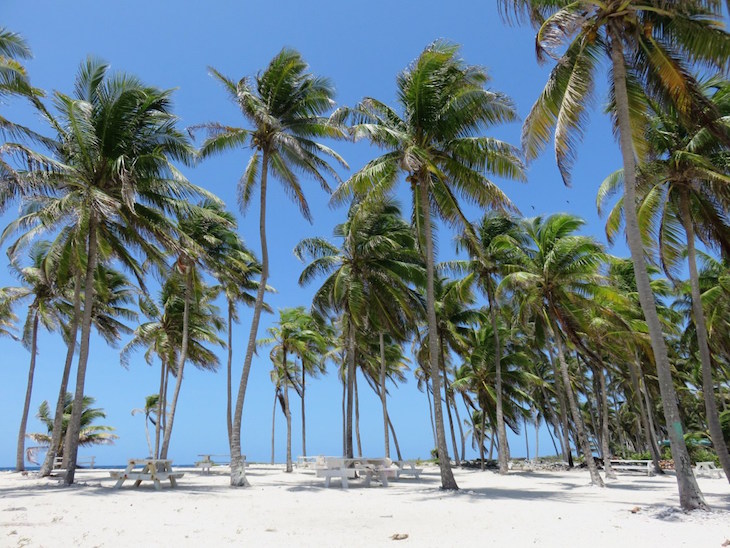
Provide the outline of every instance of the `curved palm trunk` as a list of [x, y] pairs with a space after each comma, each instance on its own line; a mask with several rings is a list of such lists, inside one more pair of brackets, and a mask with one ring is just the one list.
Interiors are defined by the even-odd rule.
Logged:
[[66, 467], [66, 473], [64, 477], [64, 484], [69, 485], [74, 482], [80, 432], [85, 380], [90, 347], [90, 338], [92, 319], [93, 305], [96, 299], [94, 283], [94, 277], [98, 260], [98, 239], [97, 230], [98, 222], [93, 212], [88, 219], [88, 236], [87, 265], [84, 286], [84, 309], [81, 324], [81, 338], [75, 390], [71, 416], [67, 429], [65, 457]]
[[185, 299], [184, 303], [183, 326], [181, 349], [176, 372], [176, 382], [170, 409], [169, 419], [165, 429], [160, 458], [167, 459], [176, 410], [178, 400], [184, 375], [184, 368], [186, 363], [187, 357], [189, 338], [189, 325], [190, 303], [192, 296], [193, 269], [192, 264], [188, 266], [189, 271], [186, 274]]
[[611, 28], [610, 43], [613, 71], [613, 81], [619, 132], [619, 137], [624, 169], [624, 207], [627, 241], [630, 249], [641, 306], [647, 323], [656, 363], [664, 413], [675, 467], [681, 508], [685, 510], [702, 509], [709, 509], [693, 475], [691, 463], [683, 435], [683, 428], [679, 412], [676, 393], [673, 383], [668, 355], [644, 257], [644, 252], [636, 209], [636, 167], [631, 132], [631, 122], [626, 81], [626, 71], [623, 47], [618, 30]]
[[265, 291], [269, 273], [268, 247], [266, 237], [266, 201], [268, 166], [268, 153], [265, 149], [262, 153], [262, 168], [260, 190], [260, 214], [259, 225], [261, 248], [261, 275], [257, 292], [249, 336], [233, 418], [230, 448], [231, 460], [231, 471], [230, 486], [235, 487], [250, 486], [245, 474], [245, 468], [242, 457], [241, 442], [242, 413], [249, 374], [255, 347], [261, 313], [263, 308]]
[[688, 193], [684, 192], [681, 197], [681, 218], [686, 233], [693, 314], [696, 328], [696, 334], [701, 362], [703, 391], [706, 415], [712, 443], [726, 477], [730, 482], [730, 455], [724, 439], [718, 411], [714, 393], [714, 384], [712, 376], [712, 362], [710, 354], [705, 318], [702, 306], [698, 272], [696, 261], [695, 238], [691, 217]]
[[504, 418], [502, 392], [501, 350], [501, 343], [498, 331], [497, 313], [492, 292], [490, 287], [487, 292], [489, 308], [492, 326], [495, 349], [495, 380], [496, 402], [496, 419], [497, 433], [500, 450], [498, 455], [499, 461], [499, 474], [506, 474], [508, 471], [508, 445]]
[[302, 455], [306, 457], [306, 436], [305, 403], [305, 384], [306, 368], [304, 360], [302, 358], [301, 368], [302, 368], [301, 391], [301, 406], [302, 418], [301, 416], [302, 424]]
[[570, 443], [570, 431], [567, 405], [566, 398], [566, 391], [563, 385], [558, 369], [553, 351], [552, 345], [548, 344], [548, 351], [553, 371], [554, 379], [560, 410], [560, 417], [562, 424], [562, 435], [558, 429], [555, 433], [559, 435], [561, 444], [563, 449], [563, 458], [572, 469], [573, 465], [572, 453]]
[[403, 460], [400, 449], [399, 444], [393, 424], [390, 418], [390, 416], [388, 416], [388, 422], [392, 435], [393, 441], [395, 446], [397, 458], [400, 462]]
[[639, 381], [639, 376], [637, 372], [638, 364], [638, 357], [635, 363], [630, 363], [629, 368], [631, 381], [639, 407], [640, 413], [640, 418], [642, 422], [646, 440], [651, 456], [654, 467], [655, 474], [665, 474], [661, 468], [659, 451], [652, 433], [652, 427], [649, 421], [649, 415], [644, 401], [643, 394]]
[[420, 192], [420, 205], [424, 223], [422, 236], [426, 244], [427, 288], [427, 310], [430, 358], [431, 362], [431, 377], [433, 385], [434, 399], [435, 425], [442, 489], [457, 490], [458, 486], [453, 475], [447, 449], [442, 407], [440, 396], [440, 386], [438, 334], [435, 310], [434, 279], [434, 253], [433, 248], [430, 204], [426, 176], [421, 176], [418, 185]]
[[599, 378], [601, 398], [601, 424], [602, 434], [601, 438], [602, 448], [602, 456], [604, 464], [604, 472], [607, 478], [616, 479], [616, 475], [610, 463], [610, 454], [609, 435], [610, 437], [608, 411], [609, 413], [606, 379], [602, 368], [596, 366], [595, 370]]
[[460, 417], [456, 400], [452, 392], [451, 402], [455, 414], [457, 426], [458, 426], [461, 444], [461, 453], [460, 453], [462, 461], [466, 461], [466, 442], [462, 424]]
[[[584, 426], [571, 385], [568, 369], [563, 348], [563, 344], [559, 333], [555, 328], [553, 334], [556, 345], [563, 383], [565, 388], [570, 409], [572, 415], [576, 430], [578, 441], [585, 458], [585, 461], [589, 470], [591, 478], [591, 483], [600, 487], [605, 487], [601, 478], [594, 460]], [[553, 317], [553, 322], [557, 323]]]
[[40, 477], [47, 477], [51, 473], [55, 459], [59, 451], [62, 441], [62, 426], [65, 403], [65, 398], [68, 388], [68, 382], [77, 340], [79, 321], [81, 314], [81, 273], [77, 270], [74, 276], [74, 311], [69, 328], [69, 338], [66, 357], [55, 412], [50, 444], [45, 458], [40, 470]]
[[429, 384], [428, 379], [426, 379], [426, 387], [425, 392], [426, 392], [429, 409], [429, 415], [432, 432], [433, 437], [434, 445], [437, 445], [437, 439], [434, 420], [434, 415], [433, 408], [431, 400], [431, 390]]
[[380, 394], [383, 413], [384, 429], [384, 454], [385, 458], [390, 458], [390, 448], [388, 428], [389, 422], [387, 407], [386, 392], [386, 365], [384, 339], [384, 335], [382, 331], [379, 334], [380, 356], [381, 361], [380, 368]]
[[348, 343], [346, 384], [347, 388], [346, 407], [345, 436], [345, 456], [352, 459], [354, 455], [353, 442], [353, 414], [354, 392], [355, 364], [355, 354], [356, 350], [355, 333], [354, 327], [350, 320], [348, 327]]
[[228, 299], [228, 339], [227, 374], [227, 401], [226, 416], [229, 445], [230, 447], [232, 436], [232, 360], [233, 350], [232, 331], [234, 304], [232, 300]]
[[158, 419], [155, 428], [155, 443], [154, 454], [155, 458], [159, 458], [160, 452], [161, 435], [164, 430], [166, 422], [166, 399], [168, 372], [168, 368], [167, 366], [169, 358], [164, 357], [161, 361], [161, 366], [160, 389], [158, 403]]
[[31, 355], [26, 392], [23, 411], [19, 430], [16, 457], [16, 471], [25, 471], [25, 439], [27, 424], [27, 420], [29, 412], [32, 393], [37, 351], [37, 336], [39, 321], [39, 313], [36, 308], [33, 323], [31, 341]]

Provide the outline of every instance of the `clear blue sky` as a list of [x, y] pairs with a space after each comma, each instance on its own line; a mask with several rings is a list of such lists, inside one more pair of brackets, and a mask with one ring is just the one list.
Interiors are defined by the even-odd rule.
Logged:
[[[259, 0], [195, 2], [188, 0], [106, 2], [79, 0], [73, 2], [4, 0], [2, 25], [26, 37], [35, 57], [26, 64], [36, 87], [70, 93], [78, 64], [90, 53], [110, 63], [114, 69], [135, 74], [148, 84], [177, 90], [173, 96], [182, 127], [212, 120], [238, 126], [241, 116], [206, 70], [209, 65], [236, 79], [260, 71], [284, 45], [298, 49], [316, 73], [330, 77], [336, 85], [338, 104], [353, 104], [367, 94], [393, 104], [396, 77], [433, 39], [444, 38], [462, 45], [462, 55], [468, 63], [486, 66], [492, 78], [491, 87], [512, 96], [523, 119], [543, 87], [550, 67], [538, 67], [534, 54], [534, 34], [529, 27], [508, 27], [500, 20], [495, 1], [457, 0], [448, 3], [430, 0], [392, 2], [379, 0], [345, 2], [329, 0], [263, 2]], [[526, 216], [566, 211], [582, 215], [587, 221], [586, 231], [604, 242], [603, 223], [596, 214], [595, 193], [602, 179], [619, 166], [618, 152], [600, 94], [574, 170], [573, 188], [564, 188], [550, 150], [530, 166], [528, 184], [499, 181], [503, 188]], [[119, 352], [93, 337], [86, 390], [107, 413], [106, 423], [116, 427], [119, 438], [115, 446], [81, 449], [82, 455], [95, 454], [99, 463], [118, 463], [147, 454], [142, 417], [129, 414], [158, 386], [158, 368], [145, 365], [142, 355], [135, 356], [127, 370], [119, 365]], [[344, 219], [345, 209], [330, 210], [327, 196], [313, 183], [307, 191], [315, 222], [309, 225], [275, 184], [270, 192], [268, 226], [272, 284], [279, 292], [268, 300], [274, 308], [309, 304], [313, 288], [299, 288], [296, 282], [302, 267], [291, 251], [303, 236], [330, 236], [334, 226]], [[225, 376], [187, 368], [171, 448], [171, 457], [178, 463], [192, 463], [200, 452], [228, 453], [225, 420]], [[13, 465], [30, 353], [10, 339], [0, 340], [0, 417], [0, 467]], [[250, 460], [269, 460], [273, 390], [267, 349], [254, 359], [244, 411], [243, 450]], [[308, 383], [307, 400], [308, 454], [341, 454], [340, 387], [333, 375]], [[408, 382], [391, 392], [390, 411], [405, 457], [427, 457], [433, 445], [426, 400], [410, 374]], [[192, 181], [217, 193], [239, 217], [241, 235], [258, 252], [258, 212], [252, 208], [244, 217], [237, 209], [234, 190], [249, 154], [242, 151], [219, 156], [186, 173]], [[55, 402], [65, 351], [58, 334], [41, 334], [31, 414], [45, 398]], [[382, 419], [378, 400], [361, 382], [361, 431], [365, 454], [382, 454]], [[242, 310], [242, 320], [234, 334], [234, 376], [239, 377], [250, 318], [249, 310]], [[354, 171], [377, 153], [366, 145], [335, 145]], [[14, 102], [0, 105], [3, 116], [39, 128], [36, 115]], [[294, 456], [301, 451], [299, 402], [292, 393]], [[452, 231], [440, 228], [440, 260], [453, 257]], [[493, 135], [518, 145], [520, 123], [494, 129]], [[280, 413], [277, 422], [277, 461], [283, 461], [285, 424]], [[510, 435], [513, 456], [524, 455], [524, 437]], [[0, 286], [17, 284], [6, 268], [0, 268]], [[554, 451], [546, 433], [540, 439], [541, 454]], [[0, 217], [3, 228], [17, 212], [15, 207]], [[28, 431], [40, 431], [40, 422], [31, 415]], [[406, 216], [409, 212], [408, 193], [399, 194]], [[264, 315], [259, 337], [275, 317]], [[468, 215], [476, 220], [481, 212], [471, 209]], [[530, 430], [530, 451], [534, 450], [534, 433]]]

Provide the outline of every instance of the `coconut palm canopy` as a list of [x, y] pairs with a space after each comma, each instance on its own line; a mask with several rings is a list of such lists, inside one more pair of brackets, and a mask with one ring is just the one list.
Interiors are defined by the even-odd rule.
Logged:
[[[505, 473], [508, 457], [522, 456], [537, 432], [540, 450], [571, 462], [582, 453], [664, 456], [660, 441], [671, 438], [683, 507], [703, 507], [703, 500], [685, 474], [697, 451], [683, 443], [684, 436], [711, 438], [720, 458], [730, 399], [728, 251], [730, 244], [727, 101], [730, 40], [721, 24], [723, 1], [462, 1], [454, 10], [398, 10], [379, 22], [377, 40], [345, 10], [300, 10], [275, 21], [260, 7], [231, 6], [225, 17], [184, 0], [171, 12], [161, 3], [138, 3], [148, 21], [170, 21], [150, 31], [141, 21], [117, 16], [99, 26], [104, 10], [71, 12], [49, 2], [42, 21], [17, 5], [9, 8], [0, 31], [0, 198], [3, 253], [54, 301], [55, 314], [42, 318], [34, 345], [32, 297], [21, 301], [11, 269], [0, 268], [0, 349], [5, 359], [1, 439], [17, 436], [26, 394], [32, 409], [47, 400], [46, 418], [63, 426], [67, 391], [79, 402], [90, 392], [113, 418], [126, 454], [108, 447], [109, 462], [125, 461], [132, 446], [191, 463], [200, 452], [230, 453], [235, 465], [231, 485], [248, 484], [239, 458], [269, 459], [271, 435], [267, 418], [276, 395], [274, 457], [283, 462], [287, 431], [290, 455], [376, 453], [427, 457], [437, 445], [443, 487], [456, 488], [449, 465], [491, 456]], [[146, 413], [149, 438], [130, 412], [155, 393]], [[28, 270], [28, 256], [42, 238], [47, 261]], [[83, 441], [82, 413], [77, 405], [69, 439]], [[257, 344], [268, 332], [274, 340], [268, 349]], [[599, 219], [596, 195], [609, 217]], [[180, 40], [193, 28], [196, 40]]]

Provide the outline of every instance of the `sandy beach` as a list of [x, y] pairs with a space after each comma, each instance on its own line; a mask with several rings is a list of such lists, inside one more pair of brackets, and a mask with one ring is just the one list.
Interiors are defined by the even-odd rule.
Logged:
[[[167, 485], [157, 492], [148, 481], [135, 489], [130, 481], [117, 491], [107, 469], [83, 470], [77, 474], [78, 485], [60, 488], [58, 482], [9, 472], [0, 473], [0, 546], [219, 546], [224, 545], [275, 546], [356, 546], [401, 545], [424, 546], [618, 546], [629, 541], [632, 546], [723, 546], [730, 538], [730, 488], [724, 479], [699, 478], [700, 486], [713, 512], [685, 514], [678, 510], [677, 486], [674, 477], [648, 477], [637, 474], [623, 474], [604, 489], [590, 487], [587, 471], [551, 472], [512, 472], [504, 478], [493, 472], [454, 469], [461, 490], [455, 493], [441, 491], [437, 467], [427, 466], [420, 480], [409, 478], [391, 482], [387, 489], [374, 482], [368, 489], [358, 480], [351, 481], [349, 490], [342, 490], [335, 479], [329, 489], [311, 473], [283, 473], [283, 466], [251, 465], [248, 470], [251, 489], [229, 489], [226, 468], [217, 468], [208, 476], [189, 468], [174, 490]], [[393, 540], [394, 534], [408, 538]]]

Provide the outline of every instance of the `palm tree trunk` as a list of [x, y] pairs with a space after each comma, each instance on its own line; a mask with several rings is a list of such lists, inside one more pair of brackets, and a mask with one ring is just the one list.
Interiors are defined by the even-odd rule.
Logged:
[[496, 419], [497, 433], [500, 450], [498, 455], [499, 463], [499, 473], [503, 475], [508, 472], [508, 462], [509, 456], [507, 451], [508, 447], [503, 409], [502, 388], [501, 353], [501, 343], [498, 330], [497, 313], [496, 307], [490, 284], [488, 279], [487, 288], [487, 295], [495, 348], [495, 354], [494, 358], [495, 368], [495, 379]]
[[356, 350], [355, 329], [351, 318], [348, 324], [348, 337], [347, 370], [346, 378], [347, 386], [346, 410], [345, 443], [345, 456], [352, 459], [354, 455], [353, 444], [353, 414], [354, 392], [355, 368], [355, 354]]
[[490, 440], [489, 457], [489, 461], [493, 460], [493, 452], [495, 445], [495, 435], [494, 428], [490, 428]]
[[395, 446], [397, 458], [399, 461], [403, 461], [400, 449], [399, 444], [394, 427], [390, 418], [390, 416], [388, 416], [388, 422], [392, 435], [393, 441]]
[[228, 438], [230, 447], [232, 436], [232, 360], [233, 352], [232, 329], [233, 320], [234, 304], [232, 300], [228, 298], [228, 323], [227, 327], [228, 331], [228, 347], [227, 366], [226, 370], [227, 374], [227, 402], [226, 415]]
[[418, 183], [420, 194], [420, 204], [423, 220], [422, 237], [426, 245], [425, 253], [427, 276], [427, 306], [429, 353], [431, 364], [431, 376], [433, 385], [434, 399], [435, 425], [442, 489], [454, 490], [458, 489], [451, 467], [448, 455], [440, 393], [440, 381], [438, 353], [438, 334], [435, 310], [434, 279], [434, 262], [433, 239], [428, 183], [428, 175], [422, 175]]
[[346, 388], [347, 384], [346, 379], [342, 378], [342, 399], [341, 403], [342, 423], [342, 454], [346, 456], [347, 450], [347, 436], [346, 427], [347, 423], [346, 414]]
[[188, 270], [185, 275], [186, 282], [185, 285], [183, 325], [181, 348], [176, 371], [176, 383], [170, 410], [170, 415], [165, 429], [160, 458], [167, 459], [178, 399], [184, 374], [184, 368], [187, 358], [189, 338], [189, 321], [190, 309], [193, 290], [193, 263], [187, 265]]
[[611, 28], [610, 43], [613, 71], [613, 83], [624, 172], [624, 211], [627, 241], [630, 249], [641, 306], [647, 323], [655, 359], [664, 412], [675, 468], [681, 508], [686, 511], [697, 509], [709, 509], [693, 475], [691, 463], [683, 435], [683, 429], [679, 412], [676, 393], [673, 383], [668, 355], [644, 257], [644, 252], [636, 208], [636, 163], [632, 144], [631, 121], [626, 83], [626, 71], [623, 47], [618, 29]]
[[241, 440], [242, 414], [248, 379], [255, 347], [261, 313], [263, 308], [265, 292], [269, 274], [269, 266], [268, 247], [266, 237], [266, 203], [268, 164], [268, 151], [262, 150], [262, 167], [260, 189], [260, 214], [259, 225], [261, 249], [261, 274], [257, 291], [250, 331], [234, 413], [230, 448], [231, 460], [231, 471], [230, 486], [235, 487], [246, 487], [250, 485], [245, 474], [245, 468], [242, 457]]
[[25, 471], [25, 439], [27, 423], [31, 400], [34, 376], [37, 351], [37, 337], [39, 322], [39, 310], [31, 304], [31, 309], [34, 314], [31, 341], [31, 355], [26, 392], [23, 411], [19, 430], [16, 457], [16, 471]]
[[535, 417], [534, 425], [535, 431], [535, 462], [539, 461], [539, 434], [540, 422], [539, 415], [536, 410]]
[[51, 473], [55, 459], [62, 442], [62, 426], [65, 403], [65, 399], [68, 388], [68, 383], [75, 350], [78, 333], [79, 320], [81, 316], [81, 272], [77, 268], [74, 277], [74, 311], [69, 328], [69, 337], [66, 358], [62, 375], [54, 418], [52, 435], [50, 444], [45, 458], [40, 470], [40, 477], [47, 477]]
[[438, 445], [435, 427], [434, 416], [433, 408], [431, 400], [431, 389], [427, 377], [426, 379], [426, 387], [425, 392], [426, 392], [429, 409], [429, 415], [433, 438], [434, 446]]
[[[568, 413], [566, 398], [566, 390], [563, 385], [554, 354], [552, 345], [548, 344], [547, 346], [553, 371], [554, 379], [560, 410], [560, 416], [562, 424], [562, 433], [560, 439], [563, 449], [563, 456], [565, 461], [572, 468], [573, 462], [570, 441], [570, 433]], [[560, 432], [556, 429], [556, 434]]]
[[565, 388], [570, 409], [572, 415], [576, 430], [578, 442], [584, 455], [585, 461], [589, 470], [592, 484], [601, 487], [605, 487], [596, 466], [585, 430], [582, 417], [578, 408], [574, 393], [571, 386], [569, 373], [566, 361], [560, 334], [557, 331], [557, 321], [553, 317], [552, 320], [556, 328], [552, 329], [555, 342], [562, 375], [563, 384]]
[[439, 356], [444, 387], [444, 403], [446, 407], [451, 437], [452, 445], [454, 452], [454, 462], [457, 467], [460, 465], [459, 453], [455, 433], [448, 390], [449, 386], [449, 381], [446, 369], [444, 353], [444, 343], [442, 334], [439, 332], [439, 346], [440, 352]]
[[526, 455], [526, 461], [530, 460], [529, 446], [529, 442], [527, 430], [527, 421], [526, 417], [523, 417], [524, 435], [525, 439]]
[[388, 428], [389, 419], [388, 418], [386, 391], [386, 365], [385, 352], [384, 335], [382, 331], [379, 334], [380, 356], [381, 361], [380, 368], [380, 393], [384, 425], [384, 454], [385, 458], [390, 458], [390, 448]]
[[607, 392], [607, 385], [603, 368], [597, 367], [594, 370], [599, 377], [601, 404], [601, 424], [602, 434], [601, 438], [602, 450], [602, 456], [604, 464], [604, 471], [606, 478], [616, 479], [616, 475], [610, 463], [610, 448], [609, 439], [610, 435], [609, 428], [609, 412]]
[[355, 433], [357, 448], [358, 457], [362, 457], [362, 448], [359, 425], [360, 425], [359, 402], [359, 397], [357, 380], [356, 373], [353, 377], [354, 399], [355, 423]]
[[713, 446], [727, 479], [730, 481], [730, 455], [724, 439], [715, 397], [714, 384], [712, 376], [712, 362], [710, 354], [705, 317], [702, 305], [698, 271], [696, 261], [695, 238], [691, 216], [688, 191], [684, 190], [680, 198], [681, 219], [686, 233], [692, 304], [692, 308], [701, 363], [702, 374], [703, 396], [707, 421]]
[[[285, 412], [287, 428], [286, 455], [286, 472], [289, 473], [293, 472], [292, 457], [292, 440], [291, 417], [291, 413], [289, 401], [289, 388], [285, 378], [282, 389], [283, 393], [285, 408]], [[284, 362], [284, 366], [286, 369], [286, 349], [283, 353]]]
[[461, 452], [460, 454], [462, 461], [466, 461], [466, 453], [465, 449], [466, 445], [465, 437], [462, 424], [455, 397], [452, 392], [451, 402], [455, 415], [460, 437], [461, 445]]
[[301, 367], [302, 371], [301, 386], [301, 410], [302, 414], [301, 418], [302, 424], [302, 455], [306, 457], [307, 454], [306, 449], [306, 431], [305, 408], [305, 384], [306, 368], [304, 359], [302, 359]]
[[[481, 413], [481, 423], [479, 435], [479, 445], [481, 465], [480, 466], [481, 471], [485, 471], [485, 464], [484, 443], [486, 432], [486, 413], [483, 407]], [[490, 448], [490, 459], [491, 457], [491, 446]], [[491, 441], [493, 447], [493, 438]]]
[[66, 459], [66, 473], [64, 477], [64, 484], [69, 485], [74, 482], [82, 413], [85, 380], [90, 347], [90, 337], [92, 321], [93, 306], [96, 299], [94, 281], [98, 258], [98, 239], [97, 230], [98, 222], [93, 212], [89, 215], [88, 228], [87, 266], [85, 275], [84, 290], [84, 309], [81, 324], [81, 332], [80, 351], [77, 369], [77, 376], [71, 416], [67, 430], [67, 435], [65, 455]]
[[645, 437], [654, 466], [654, 472], [657, 474], [664, 474], [659, 462], [660, 456], [655, 438], [652, 434], [652, 428], [649, 421], [649, 415], [643, 397], [643, 391], [640, 385], [637, 369], [639, 368], [637, 356], [636, 363], [629, 363], [629, 369], [631, 381], [638, 404]]

